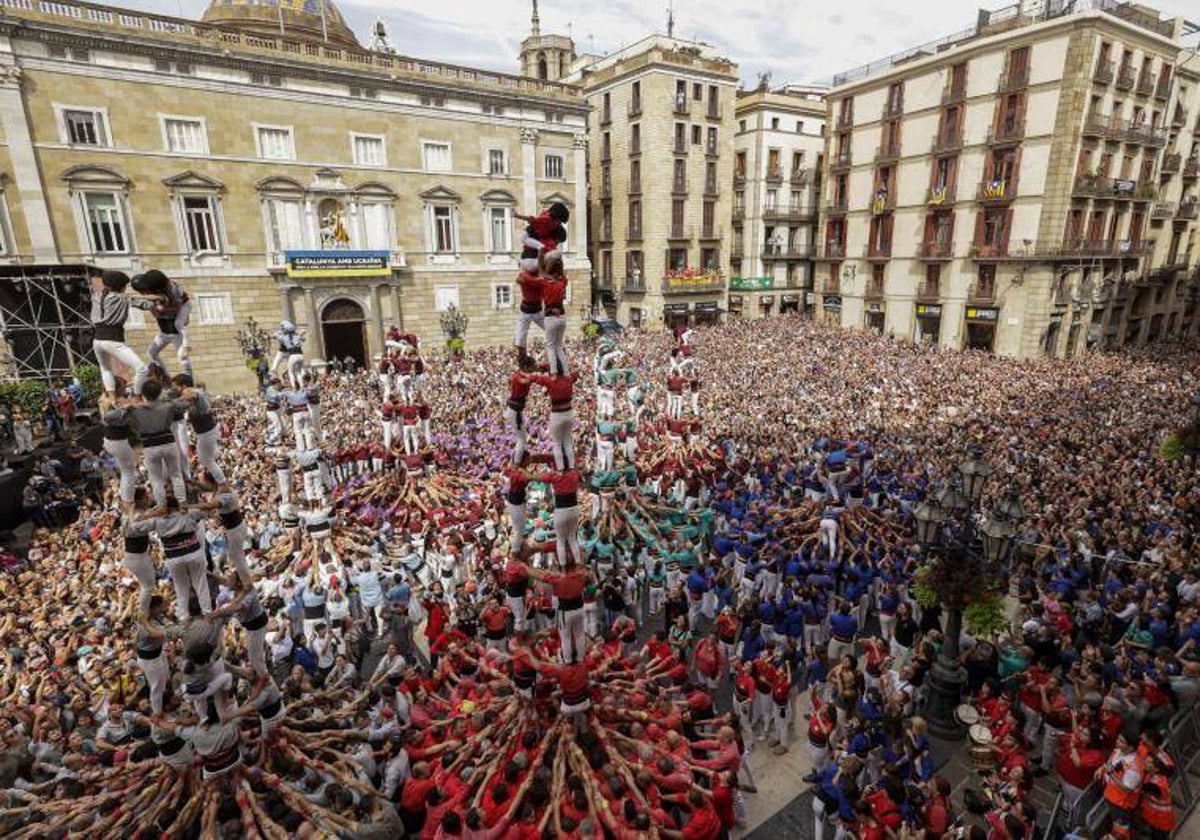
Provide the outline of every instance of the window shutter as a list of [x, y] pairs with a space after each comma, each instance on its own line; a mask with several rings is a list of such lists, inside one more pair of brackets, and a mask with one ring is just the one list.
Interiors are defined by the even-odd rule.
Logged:
[[973, 244], [977, 246], [983, 244], [984, 223], [985, 211], [981, 209], [977, 211], [976, 215], [974, 236], [973, 240]]
[[1003, 231], [999, 243], [1000, 253], [1007, 253], [1008, 244], [1010, 239], [1014, 213], [1014, 209], [1009, 209], [1005, 211]]
[[1014, 155], [1012, 161], [1011, 182], [1008, 186], [1008, 195], [1015, 198], [1017, 186], [1020, 178], [1020, 165], [1023, 148], [1019, 146]]

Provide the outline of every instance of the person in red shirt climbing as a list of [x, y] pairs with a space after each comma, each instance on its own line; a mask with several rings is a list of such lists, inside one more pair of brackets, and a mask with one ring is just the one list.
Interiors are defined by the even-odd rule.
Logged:
[[544, 254], [541, 261], [542, 294], [545, 340], [548, 368], [551, 375], [564, 375], [570, 370], [564, 344], [566, 327], [565, 300], [568, 281], [564, 273], [561, 253], [556, 250]]
[[556, 467], [560, 470], [573, 469], [575, 465], [575, 454], [572, 435], [573, 416], [573, 386], [578, 377], [578, 372], [573, 374], [552, 376], [543, 374], [533, 374], [529, 376], [530, 381], [545, 388], [551, 403], [551, 415], [547, 432], [552, 441]]
[[583, 593], [587, 583], [587, 570], [577, 565], [573, 556], [568, 555], [563, 573], [525, 567], [529, 577], [551, 584], [554, 595], [558, 602], [559, 624], [559, 634], [562, 646], [561, 657], [567, 663], [582, 661], [586, 653], [586, 638], [584, 628]]
[[543, 308], [543, 283], [535, 264], [534, 268], [524, 269], [519, 273], [517, 280], [521, 298], [514, 340], [514, 345], [517, 351], [517, 366], [522, 369], [533, 364], [527, 351], [528, 333], [531, 324], [535, 324], [541, 329], [545, 330]]

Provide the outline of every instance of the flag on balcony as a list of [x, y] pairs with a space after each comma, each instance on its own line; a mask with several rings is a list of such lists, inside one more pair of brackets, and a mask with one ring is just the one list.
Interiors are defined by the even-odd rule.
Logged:
[[985, 198], [992, 199], [1003, 199], [1006, 195], [1007, 187], [1007, 183], [1006, 179], [995, 179], [986, 185], [984, 190]]

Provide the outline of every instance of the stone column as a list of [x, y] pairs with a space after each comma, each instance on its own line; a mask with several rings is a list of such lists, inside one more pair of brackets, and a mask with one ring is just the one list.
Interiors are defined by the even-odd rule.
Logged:
[[325, 360], [323, 339], [314, 296], [311, 288], [305, 287], [304, 291], [307, 317], [308, 321], [306, 342], [307, 354], [310, 358], [314, 357], [319, 360]]
[[587, 244], [588, 218], [586, 157], [587, 151], [587, 135], [582, 133], [578, 133], [573, 136], [573, 164], [575, 181], [574, 200], [570, 224], [571, 234], [568, 238], [573, 253], [586, 257], [588, 252]]
[[280, 288], [281, 308], [281, 320], [286, 320], [295, 323], [295, 311], [291, 296], [291, 292], [294, 286], [284, 286]]
[[536, 128], [521, 128], [522, 160], [522, 184], [523, 188], [522, 199], [524, 206], [519, 210], [524, 214], [536, 215], [539, 210], [536, 191], [536, 146], [539, 133]]
[[12, 171], [17, 197], [21, 204], [30, 240], [31, 251], [36, 263], [58, 263], [60, 259], [50, 220], [39, 163], [34, 153], [33, 142], [21, 89], [22, 69], [14, 65], [0, 66], [0, 126], [6, 138], [12, 163]]
[[382, 353], [384, 349], [384, 335], [382, 315], [382, 305], [383, 301], [381, 293], [384, 283], [371, 284], [369, 297], [371, 328], [372, 335], [368, 343], [373, 349], [371, 354]]
[[395, 326], [403, 331], [404, 327], [404, 317], [402, 303], [402, 290], [400, 285], [398, 283], [391, 285]]

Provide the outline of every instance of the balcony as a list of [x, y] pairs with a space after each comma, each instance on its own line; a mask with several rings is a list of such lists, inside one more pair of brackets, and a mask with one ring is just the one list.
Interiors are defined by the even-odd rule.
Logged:
[[1177, 104], [1174, 113], [1172, 120], [1172, 126], [1181, 128], [1188, 122], [1189, 112], [1180, 105]]
[[1004, 258], [1008, 256], [1008, 244], [1006, 241], [995, 243], [973, 243], [970, 250], [970, 255], [972, 259], [985, 260]]
[[944, 88], [940, 102], [944, 105], [954, 104], [965, 100], [966, 95], [965, 83], [957, 86], [948, 83]]
[[642, 113], [642, 103], [640, 97], [632, 99], [629, 103], [627, 111], [627, 116], [632, 118], [640, 116]]
[[1023, 121], [1018, 121], [1002, 124], [989, 131], [987, 139], [988, 145], [995, 146], [1008, 145], [1018, 143], [1023, 139], [1024, 131]]
[[1160, 221], [1169, 219], [1175, 216], [1177, 208], [1174, 203], [1165, 202], [1161, 202], [1155, 204], [1151, 211], [1151, 219]]
[[917, 258], [926, 261], [947, 261], [953, 259], [954, 245], [952, 241], [943, 242], [936, 241], [932, 242], [923, 242], [919, 244]]
[[810, 175], [809, 170], [805, 167], [793, 170], [790, 179], [790, 184], [794, 187], [804, 187], [808, 186], [810, 179]]
[[891, 258], [892, 246], [891, 242], [883, 242], [881, 243], [871, 243], [864, 247], [863, 254], [863, 258], [868, 260], [879, 261], [887, 260]]
[[719, 197], [720, 191], [716, 181], [706, 181], [704, 189], [704, 195], [707, 197]]
[[1182, 175], [1185, 179], [1193, 179], [1200, 178], [1200, 157], [1194, 157], [1189, 159], [1183, 164]]
[[844, 243], [835, 242], [827, 242], [822, 246], [817, 255], [817, 260], [834, 261], [845, 259], [846, 254]]
[[638, 225], [630, 225], [627, 229], [627, 240], [634, 241], [641, 241], [643, 237], [643, 233], [640, 224]]
[[599, 198], [602, 200], [611, 200], [612, 196], [611, 184], [601, 184], [599, 190]]
[[627, 191], [631, 195], [636, 195], [641, 194], [642, 188], [640, 176], [636, 177], [631, 177]]
[[903, 112], [903, 105], [902, 101], [889, 101], [885, 103], [882, 114], [883, 120], [893, 119], [902, 116]]
[[735, 171], [733, 178], [733, 185], [735, 189], [745, 188], [746, 183], [746, 175], [744, 171], [740, 172]]
[[1142, 257], [1147, 255], [1153, 248], [1154, 243], [1150, 240], [1138, 239], [1132, 239], [1128, 240], [1119, 240], [1116, 244], [1116, 250], [1119, 255], [1125, 257]]
[[601, 149], [600, 158], [601, 162], [611, 162], [611, 145], [606, 145]]
[[864, 291], [864, 296], [866, 300], [873, 301], [883, 300], [884, 296], [884, 285], [881, 281], [869, 280]]
[[821, 288], [821, 292], [825, 295], [840, 295], [842, 292], [839, 278], [825, 278], [822, 283]]
[[685, 116], [690, 115], [690, 100], [685, 92], [683, 95], [678, 94], [671, 99], [673, 113], [676, 115]]
[[1029, 69], [1027, 65], [1023, 67], [1009, 67], [999, 80], [997, 88], [997, 93], [1005, 93], [1021, 89], [1028, 86], [1029, 76]]
[[676, 196], [686, 196], [688, 192], [688, 186], [686, 180], [686, 179], [675, 178], [677, 179], [673, 179], [672, 188], [672, 194]]
[[783, 179], [782, 168], [778, 166], [769, 167], [765, 177], [766, 182], [770, 184], [781, 184]]
[[630, 157], [641, 155], [641, 147], [640, 138], [632, 139], [631, 140], [629, 151]]
[[957, 131], [944, 131], [935, 136], [931, 144], [931, 153], [936, 154], [942, 154], [960, 150], [963, 144], [962, 134]]
[[711, 157], [719, 156], [719, 148], [716, 143], [706, 142], [705, 149], [705, 154]]
[[691, 240], [694, 236], [694, 228], [680, 224], [673, 224], [667, 237], [668, 241], [680, 241]]
[[838, 131], [849, 129], [853, 127], [853, 113], [842, 113], [836, 119], [836, 127]]
[[1113, 119], [1111, 115], [1098, 112], [1089, 112], [1086, 117], [1083, 127], [1083, 136], [1086, 138], [1109, 138], [1113, 133]]
[[848, 211], [848, 205], [846, 199], [836, 199], [826, 203], [825, 211], [828, 216], [844, 216]]
[[1172, 85], [1172, 76], [1160, 76], [1155, 87], [1154, 98], [1161, 100], [1169, 100], [1170, 92]]
[[874, 159], [876, 163], [891, 163], [899, 160], [901, 156], [900, 143], [894, 143], [888, 145], [877, 147]]
[[977, 193], [977, 201], [990, 204], [1009, 202], [1015, 198], [1017, 191], [1016, 178], [1011, 179], [995, 179], [982, 181], [979, 185]]
[[605, 225], [601, 225], [597, 234], [597, 241], [600, 243], [611, 243], [613, 240], [613, 234], [611, 226]]
[[613, 288], [613, 281], [611, 277], [606, 277], [600, 276], [596, 278], [596, 288], [602, 291], [611, 291]]
[[612, 118], [611, 107], [605, 107], [600, 110], [599, 124], [603, 127], [611, 124]]
[[709, 103], [705, 115], [707, 119], [714, 120], [720, 120], [722, 117], [722, 110], [720, 106]]
[[745, 217], [745, 206], [735, 206], [732, 210], [732, 219], [735, 224], [738, 224], [744, 221]]
[[833, 172], [850, 168], [851, 164], [851, 154], [849, 150], [844, 150], [834, 154], [831, 158], [830, 163], [830, 171]]
[[977, 282], [969, 284], [968, 293], [968, 302], [976, 304], [988, 304], [994, 301], [995, 295], [995, 291], [994, 282], [982, 283]]
[[1111, 255], [1114, 251], [1114, 241], [1106, 239], [1089, 239], [1069, 238], [1064, 241], [1062, 254], [1068, 256], [1104, 256]]
[[1166, 145], [1166, 134], [1160, 129], [1143, 124], [1126, 124], [1120, 138], [1127, 142], [1145, 145], [1153, 147], [1161, 147]]
[[721, 240], [725, 237], [722, 229], [711, 224], [706, 225], [702, 225], [699, 239], [703, 241], [714, 240]]
[[896, 203], [895, 192], [889, 189], [885, 190], [881, 193], [877, 187], [872, 199], [870, 208], [873, 215], [879, 215], [892, 212], [895, 208]]
[[1157, 84], [1157, 78], [1154, 74], [1144, 73], [1138, 78], [1136, 85], [1136, 94], [1147, 96], [1152, 94]]
[[1160, 171], [1160, 175], [1166, 175], [1178, 173], [1182, 163], [1182, 157], [1181, 153], [1172, 153], [1164, 156]]
[[672, 148], [673, 153], [677, 155], [687, 155], [689, 152], [689, 146], [686, 139], [682, 139], [677, 137], [674, 142]]
[[1097, 84], [1106, 85], [1111, 84], [1114, 79], [1115, 73], [1115, 62], [1111, 61], [1098, 61], [1094, 71], [1093, 79]]
[[789, 261], [811, 259], [816, 255], [816, 248], [814, 244], [793, 243], [785, 245], [774, 245], [768, 244], [761, 253], [761, 258], [766, 262], [781, 261]]
[[940, 284], [936, 282], [930, 282], [926, 281], [919, 286], [917, 292], [917, 299], [924, 302], [937, 301], [940, 297]]
[[950, 206], [954, 204], [956, 200], [956, 191], [954, 185], [944, 185], [939, 187], [932, 187], [927, 190], [926, 204], [934, 207], [943, 206]]
[[669, 270], [663, 277], [661, 283], [661, 290], [664, 295], [695, 294], [724, 291], [726, 287], [725, 279], [718, 271], [686, 268], [682, 269]]
[[1116, 80], [1116, 86], [1118, 90], [1132, 90], [1136, 82], [1136, 74], [1132, 67], [1128, 66], [1122, 66], [1118, 72]]
[[1197, 201], [1194, 199], [1180, 204], [1174, 217], [1179, 220], [1195, 220], [1197, 217]]
[[624, 282], [623, 290], [627, 293], [645, 293], [646, 289], [646, 285], [644, 277], [638, 272], [637, 274], [627, 277]]
[[764, 221], [794, 221], [801, 222], [813, 220], [814, 214], [808, 206], [803, 204], [796, 204], [765, 208], [763, 214]]

